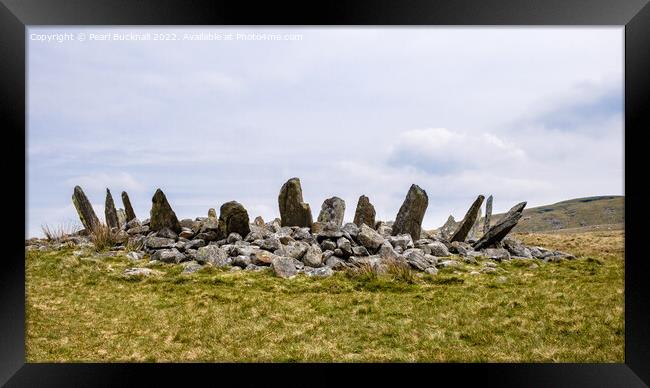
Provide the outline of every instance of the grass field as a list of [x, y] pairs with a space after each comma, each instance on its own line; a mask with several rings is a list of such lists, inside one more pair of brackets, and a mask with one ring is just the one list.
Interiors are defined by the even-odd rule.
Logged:
[[182, 274], [180, 265], [152, 264], [158, 274], [147, 278], [128, 279], [122, 276], [123, 269], [138, 265], [121, 256], [100, 258], [89, 253], [75, 257], [72, 248], [59, 251], [30, 251], [26, 253], [27, 303], [27, 362], [121, 361], [294, 362], [364, 362], [383, 361], [436, 362], [624, 362], [624, 286], [623, 231], [570, 234], [524, 234], [517, 237], [526, 242], [577, 254], [576, 260], [553, 263], [534, 261], [539, 267], [530, 269], [531, 261], [517, 260], [499, 264], [497, 274], [471, 275], [482, 263], [457, 270], [443, 269], [437, 276], [419, 275], [411, 282], [386, 275], [376, 278], [339, 273], [328, 279], [310, 279], [302, 275], [290, 280], [275, 278], [268, 272], [230, 272], [207, 268], [190, 275]]

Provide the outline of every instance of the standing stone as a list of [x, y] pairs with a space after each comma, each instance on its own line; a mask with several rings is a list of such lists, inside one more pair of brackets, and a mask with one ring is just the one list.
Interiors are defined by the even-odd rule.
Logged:
[[218, 239], [222, 239], [227, 237], [232, 233], [236, 233], [245, 238], [250, 232], [249, 217], [245, 208], [239, 203], [235, 201], [231, 201], [223, 204], [220, 209], [220, 215], [218, 221]]
[[480, 227], [481, 223], [482, 211], [480, 207], [479, 207], [477, 216], [475, 221], [468, 235], [469, 239], [473, 240], [477, 240], [478, 238], [478, 234]]
[[313, 221], [311, 211], [309, 204], [303, 202], [303, 198], [301, 186], [299, 178], [294, 177], [288, 180], [282, 187], [278, 198], [281, 222], [281, 226], [289, 226], [310, 227]]
[[439, 229], [439, 233], [438, 233], [440, 237], [448, 241], [452, 234], [456, 224], [456, 222], [453, 216], [454, 215], [450, 215], [444, 225]]
[[473, 248], [476, 250], [492, 246], [501, 241], [516, 225], [522, 216], [523, 209], [526, 205], [526, 202], [521, 202], [508, 211], [502, 218], [481, 237], [477, 242], [473, 244]]
[[458, 241], [460, 242], [464, 242], [470, 230], [474, 224], [478, 215], [481, 205], [484, 199], [484, 195], [479, 195], [472, 205], [471, 205], [466, 214], [462, 222], [461, 222], [453, 236], [451, 237], [450, 242]]
[[486, 234], [490, 226], [490, 222], [492, 211], [493, 196], [491, 195], [487, 198], [486, 205], [486, 213], [484, 223], [483, 233]]
[[128, 195], [127, 192], [123, 191], [121, 195], [125, 210], [126, 214], [126, 222], [128, 222], [136, 218], [135, 214]]
[[325, 223], [330, 222], [334, 222], [338, 227], [342, 226], [345, 210], [345, 201], [338, 197], [334, 196], [324, 201], [321, 208], [321, 211], [318, 217], [318, 222], [322, 222]]
[[216, 212], [214, 208], [210, 208], [208, 211], [208, 217], [211, 218], [217, 218]]
[[124, 210], [125, 209], [119, 208], [118, 207], [117, 212], [118, 221], [120, 228], [124, 225], [126, 224], [126, 214]]
[[397, 235], [405, 233], [409, 233], [414, 241], [420, 238], [422, 221], [426, 210], [428, 206], [428, 197], [425, 191], [415, 184], [412, 184], [403, 203], [400, 208], [395, 221], [392, 227], [392, 235]]
[[80, 186], [75, 186], [72, 198], [72, 201], [76, 209], [79, 216], [80, 220], [86, 231], [90, 233], [97, 229], [101, 225], [99, 220], [94, 211], [91, 204], [83, 191]]
[[105, 208], [105, 217], [106, 223], [109, 228], [119, 228], [119, 222], [118, 218], [117, 213], [113, 199], [109, 189], [107, 187], [106, 191]]
[[172, 209], [161, 189], [157, 189], [152, 199], [152, 208], [150, 212], [150, 221], [149, 228], [153, 231], [158, 231], [166, 227], [172, 230], [176, 233], [181, 233], [181, 227], [175, 213]]
[[368, 197], [364, 195], [361, 195], [358, 201], [353, 223], [360, 227], [363, 224], [365, 224], [371, 228], [375, 228], [375, 220], [376, 212], [374, 206], [370, 202]]

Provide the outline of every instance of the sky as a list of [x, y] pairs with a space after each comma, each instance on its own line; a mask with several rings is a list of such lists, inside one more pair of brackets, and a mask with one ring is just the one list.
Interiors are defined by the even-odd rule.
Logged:
[[[423, 222], [425, 230], [440, 227], [450, 214], [460, 220], [478, 194], [494, 195], [494, 213], [505, 211], [522, 200], [532, 207], [584, 196], [624, 195], [623, 28], [478, 27], [302, 28], [289, 27], [165, 28], [29, 27], [27, 33], [27, 237], [42, 236], [41, 226], [80, 224], [71, 200], [74, 186], [80, 184], [103, 221], [106, 188], [110, 188], [117, 207], [123, 207], [119, 193], [127, 191], [139, 219], [148, 218], [155, 189], [162, 188], [179, 219], [207, 216], [207, 211], [233, 199], [245, 205], [251, 219], [260, 215], [267, 221], [279, 216], [278, 193], [285, 180], [298, 176], [315, 220], [325, 199], [336, 195], [346, 201], [345, 222], [352, 222], [359, 195], [368, 195], [380, 220], [393, 220], [411, 184], [417, 184], [428, 193], [429, 203]], [[124, 40], [140, 33], [141, 40]]]

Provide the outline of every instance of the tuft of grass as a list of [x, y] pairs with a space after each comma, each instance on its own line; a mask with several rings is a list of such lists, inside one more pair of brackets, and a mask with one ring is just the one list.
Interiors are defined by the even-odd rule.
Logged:
[[96, 228], [90, 233], [90, 237], [91, 241], [94, 245], [95, 250], [98, 252], [104, 251], [109, 249], [116, 245], [117, 233], [112, 231], [108, 226], [104, 225], [100, 225]]
[[[540, 266], [534, 269], [506, 262], [497, 263], [498, 275], [441, 272], [434, 276], [417, 273], [413, 284], [398, 280], [392, 274], [363, 269], [358, 272], [338, 272], [326, 279], [298, 276], [288, 282], [267, 272], [227, 271], [209, 268], [184, 276], [180, 265], [160, 263], [150, 266], [160, 274], [126, 281], [121, 274], [134, 263], [124, 257], [76, 257], [72, 248], [26, 251], [26, 360], [32, 362], [397, 362], [624, 362], [624, 262], [622, 252], [622, 235], [527, 236], [539, 245], [576, 254], [582, 251], [589, 256], [557, 263], [534, 262]], [[599, 249], [583, 246], [567, 249], [575, 241], [595, 243]]]
[[410, 267], [408, 263], [402, 261], [394, 260], [390, 260], [387, 265], [387, 272], [394, 280], [404, 282], [410, 284], [416, 283], [416, 279], [415, 274]]
[[67, 222], [52, 226], [47, 224], [41, 225], [41, 229], [44, 235], [48, 241], [53, 242], [57, 242], [81, 230], [81, 227], [77, 224], [73, 222]]

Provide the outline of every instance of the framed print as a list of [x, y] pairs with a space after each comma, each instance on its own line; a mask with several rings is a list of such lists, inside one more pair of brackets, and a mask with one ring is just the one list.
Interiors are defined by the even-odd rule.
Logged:
[[[647, 211], [643, 167], [644, 131], [648, 126], [650, 8], [645, 1], [544, 2], [522, 1], [417, 1], [406, 4], [343, 2], [314, 6], [220, 2], [2, 1], [1, 13], [2, 111], [8, 179], [5, 232], [8, 253], [2, 267], [1, 382], [10, 386], [133, 385], [219, 376], [217, 384], [279, 384], [402, 383], [417, 378], [432, 382], [443, 376], [464, 385], [476, 382], [499, 386], [646, 386], [650, 380], [644, 227]], [[23, 225], [23, 248], [15, 242]], [[23, 172], [13, 166], [24, 160]]]

